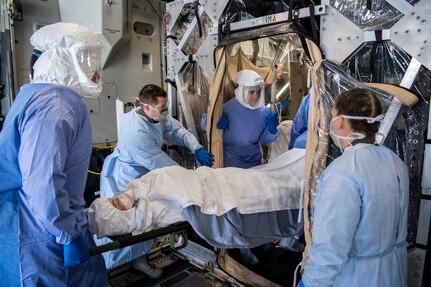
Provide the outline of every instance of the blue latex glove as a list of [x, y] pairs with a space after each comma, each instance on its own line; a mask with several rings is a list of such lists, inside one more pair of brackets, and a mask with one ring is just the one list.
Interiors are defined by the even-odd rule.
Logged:
[[71, 267], [79, 264], [89, 259], [89, 247], [88, 242], [84, 239], [82, 235], [79, 235], [75, 240], [68, 244], [64, 245], [63, 253], [64, 257], [64, 266], [67, 267]]
[[266, 126], [270, 132], [274, 134], [275, 133], [277, 132], [277, 113], [275, 112], [271, 112], [266, 116], [265, 120], [266, 122]]
[[200, 164], [210, 167], [212, 167], [214, 159], [214, 155], [210, 153], [205, 149], [204, 148], [200, 148], [195, 151], [195, 155]]
[[220, 129], [228, 128], [229, 126], [229, 120], [228, 118], [224, 113], [217, 123], [217, 128]]
[[305, 286], [302, 281], [302, 279], [299, 283], [298, 287], [305, 287]]

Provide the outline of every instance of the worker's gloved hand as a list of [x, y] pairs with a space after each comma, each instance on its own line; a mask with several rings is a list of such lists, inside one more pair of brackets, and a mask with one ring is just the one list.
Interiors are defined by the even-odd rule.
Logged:
[[277, 113], [275, 112], [271, 112], [266, 116], [265, 120], [266, 122], [266, 126], [271, 133], [276, 133], [277, 131]]
[[217, 123], [217, 128], [220, 129], [228, 128], [229, 126], [229, 120], [227, 116], [228, 115], [223, 114], [222, 116]]
[[303, 280], [301, 280], [298, 285], [298, 287], [305, 287], [305, 286], [302, 281]]
[[207, 151], [207, 150], [203, 148], [200, 148], [195, 151], [195, 155], [200, 164], [210, 167], [212, 167], [214, 159], [214, 155]]
[[89, 247], [88, 242], [84, 239], [82, 235], [80, 234], [75, 240], [68, 244], [64, 245], [63, 253], [64, 257], [64, 266], [67, 267], [71, 267], [79, 264], [89, 259]]

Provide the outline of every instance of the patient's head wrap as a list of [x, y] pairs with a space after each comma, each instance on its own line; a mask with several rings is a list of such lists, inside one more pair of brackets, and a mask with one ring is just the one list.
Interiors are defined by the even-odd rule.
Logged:
[[131, 191], [130, 189], [119, 193], [115, 196], [119, 199], [126, 209], [127, 210], [131, 209], [134, 205], [135, 201], [134, 199], [132, 189]]
[[91, 233], [96, 234], [99, 238], [104, 237], [108, 235], [119, 235], [131, 233], [132, 231], [136, 229], [135, 208], [130, 209], [125, 211], [122, 211], [116, 208], [105, 198], [98, 198], [90, 205], [88, 213], [89, 229]]

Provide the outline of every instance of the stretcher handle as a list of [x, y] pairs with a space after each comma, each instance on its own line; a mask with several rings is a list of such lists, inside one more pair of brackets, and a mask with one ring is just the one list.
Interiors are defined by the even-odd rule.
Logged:
[[162, 228], [137, 235], [126, 234], [126, 235], [108, 237], [114, 242], [112, 242], [98, 246], [92, 247], [89, 250], [90, 257], [91, 256], [99, 254], [109, 251], [125, 247], [139, 243], [162, 236], [187, 229], [191, 225], [187, 222], [179, 222], [181, 223], [176, 223], [163, 228]]

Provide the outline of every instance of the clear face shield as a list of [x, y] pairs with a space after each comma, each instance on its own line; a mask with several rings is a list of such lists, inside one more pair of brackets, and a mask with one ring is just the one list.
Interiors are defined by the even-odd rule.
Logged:
[[102, 86], [101, 77], [101, 64], [102, 46], [97, 44], [91, 44], [77, 43], [71, 47], [74, 63], [79, 79], [80, 84], [83, 89], [91, 94], [87, 96], [97, 96], [100, 94]]
[[265, 104], [264, 90], [264, 86], [263, 82], [258, 84], [252, 85], [241, 85], [237, 87], [239, 94], [241, 94], [240, 98], [237, 97], [237, 100], [242, 104], [248, 108], [252, 109], [256, 109], [264, 106]]

